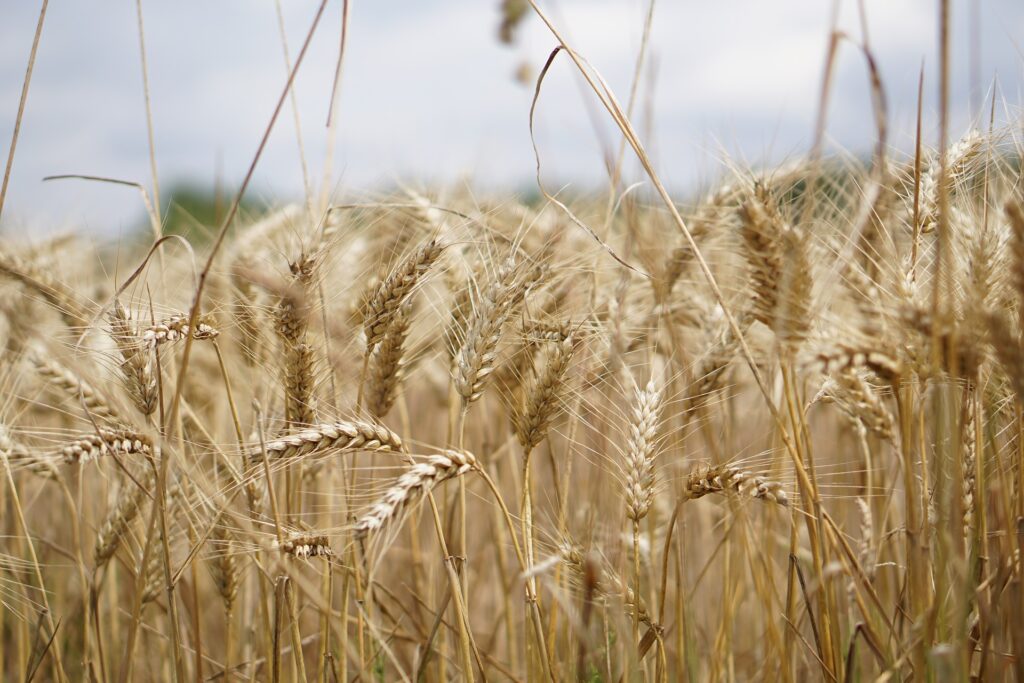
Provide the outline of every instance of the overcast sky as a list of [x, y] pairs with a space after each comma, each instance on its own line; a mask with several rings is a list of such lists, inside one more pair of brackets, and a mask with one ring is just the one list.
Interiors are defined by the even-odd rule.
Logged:
[[[471, 182], [484, 189], [530, 190], [535, 165], [528, 135], [528, 112], [532, 90], [513, 77], [523, 63], [536, 73], [555, 42], [537, 18], [528, 19], [513, 47], [497, 42], [498, 0], [352, 0], [350, 36], [340, 96], [340, 129], [334, 151], [338, 193], [363, 192], [400, 182]], [[724, 156], [751, 165], [806, 152], [816, 111], [832, 4], [824, 0], [657, 0], [648, 69], [641, 89], [643, 130], [666, 181], [682, 193], [722, 173]], [[74, 227], [113, 235], [136, 224], [142, 209], [137, 195], [124, 188], [71, 181], [41, 183], [46, 174], [81, 173], [150, 182], [135, 5], [131, 0], [50, 1], [3, 218], [6, 229]], [[185, 179], [212, 187], [218, 173], [229, 186], [242, 178], [287, 76], [273, 0], [143, 0], [158, 167], [163, 188]], [[962, 132], [997, 77], [1001, 108], [1017, 112], [1024, 65], [1024, 4], [1018, 0], [956, 0], [954, 4], [954, 133]], [[926, 76], [926, 135], [935, 142], [937, 95], [937, 0], [866, 0], [869, 33], [890, 103], [893, 145], [906, 149], [912, 145], [917, 76], [923, 60]], [[588, 108], [592, 106], [567, 63], [557, 63], [544, 87], [538, 114], [538, 137], [547, 183], [588, 189], [603, 178], [600, 140], [615, 140], [605, 120], [596, 127]], [[647, 0], [548, 0], [551, 16], [626, 102]], [[332, 0], [297, 81], [299, 116], [312, 174], [319, 177], [326, 151], [325, 123], [340, 31], [341, 0]], [[32, 0], [0, 0], [0, 151], [6, 156], [40, 3]], [[848, 44], [842, 50], [828, 122], [832, 144], [851, 151], [869, 150], [874, 135], [864, 59]], [[303, 184], [292, 111], [284, 111], [251, 188], [255, 199], [300, 198]], [[282, 0], [289, 47], [294, 59], [318, 4], [314, 0]], [[855, 38], [862, 36], [854, 2], [842, 2], [840, 26]]]

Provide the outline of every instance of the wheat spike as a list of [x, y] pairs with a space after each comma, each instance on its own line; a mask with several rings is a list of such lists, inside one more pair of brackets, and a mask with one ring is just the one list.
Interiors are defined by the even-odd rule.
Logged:
[[[979, 157], [984, 148], [984, 140], [976, 130], [970, 130], [959, 140], [946, 151], [946, 171], [951, 192], [956, 189], [958, 185], [968, 174], [972, 162]], [[937, 214], [942, 170], [941, 159], [937, 154], [921, 180], [921, 207], [920, 211], [921, 231], [925, 233], [933, 232], [939, 223]]]
[[[164, 344], [176, 342], [190, 335], [189, 316], [185, 314], [176, 314], [144, 329], [141, 335], [143, 346], [148, 349], [154, 349]], [[211, 325], [209, 320], [200, 318], [191, 337], [196, 340], [207, 340], [216, 338], [219, 334], [218, 330]]]
[[0, 272], [20, 282], [25, 286], [41, 295], [49, 304], [59, 312], [69, 326], [84, 328], [89, 326], [92, 307], [81, 300], [71, 288], [53, 277], [47, 272], [38, 268], [12, 254], [0, 251]]
[[82, 406], [88, 415], [97, 419], [120, 420], [118, 413], [100, 393], [100, 392], [70, 369], [56, 361], [47, 359], [42, 351], [34, 350], [27, 356], [38, 374], [50, 384], [63, 392], [72, 403]]
[[637, 522], [646, 516], [653, 500], [655, 479], [654, 474], [654, 464], [661, 398], [661, 393], [652, 378], [644, 389], [636, 391], [626, 448], [626, 472], [625, 493], [628, 518]]
[[372, 353], [366, 387], [366, 406], [370, 413], [378, 418], [383, 418], [390, 410], [396, 398], [398, 387], [402, 379], [404, 346], [409, 329], [412, 308], [410, 300], [397, 309], [383, 338]]
[[495, 367], [497, 359], [497, 348], [504, 325], [521, 300], [532, 281], [528, 279], [517, 282], [515, 262], [509, 259], [501, 267], [475, 303], [462, 346], [457, 356], [454, 377], [455, 386], [466, 407], [480, 398]]
[[436, 240], [431, 240], [400, 263], [396, 270], [381, 283], [367, 303], [364, 326], [367, 352], [372, 351], [374, 347], [382, 341], [395, 313], [415, 287], [421, 277], [441, 255], [443, 248]]
[[139, 338], [138, 333], [132, 322], [131, 313], [115, 300], [109, 319], [111, 335], [122, 357], [121, 372], [130, 394], [138, 409], [145, 415], [151, 415], [156, 411], [158, 399], [158, 388], [153, 365], [153, 355], [147, 351]]
[[207, 564], [212, 578], [224, 605], [226, 614], [230, 615], [233, 611], [242, 577], [238, 560], [235, 555], [232, 535], [221, 520], [217, 520], [211, 534], [211, 539], [217, 549], [216, 554]]
[[301, 532], [292, 534], [280, 542], [275, 541], [275, 547], [282, 553], [289, 556], [302, 559], [308, 559], [314, 557], [331, 557], [333, 552], [327, 535]]
[[84, 464], [101, 457], [112, 453], [128, 455], [137, 454], [152, 455], [154, 451], [153, 443], [148, 436], [128, 429], [110, 429], [100, 428], [97, 433], [84, 436], [64, 446], [61, 450], [61, 454], [66, 462], [70, 464]]
[[354, 531], [356, 538], [364, 538], [369, 534], [377, 531], [393, 520], [405, 509], [409, 507], [443, 481], [460, 476], [478, 467], [476, 459], [470, 452], [447, 450], [442, 453], [430, 456], [424, 461], [414, 465], [399, 477], [393, 486], [386, 491], [380, 500], [371, 506], [370, 510], [356, 521]]
[[825, 384], [820, 392], [819, 396], [834, 403], [855, 422], [859, 423], [883, 439], [890, 440], [894, 438], [895, 422], [892, 415], [882, 402], [874, 390], [857, 371], [851, 368], [846, 368], [834, 374]]
[[38, 456], [12, 438], [6, 425], [0, 422], [0, 450], [13, 470], [23, 468], [35, 475], [48, 480], [59, 480], [61, 476], [59, 471], [51, 460]]
[[[642, 598], [638, 600], [633, 590], [613, 571], [606, 566], [603, 571], [597, 570], [598, 578], [595, 593], [606, 599], [613, 599], [617, 598], [623, 601], [627, 610], [631, 613], [636, 610], [639, 621], [649, 626], [654, 626], [654, 622]], [[567, 568], [580, 580], [584, 580], [589, 571], [594, 571], [588, 568], [589, 560], [584, 557], [580, 548], [572, 543], [563, 543], [559, 549], [559, 556]]]
[[258, 445], [250, 447], [249, 454], [251, 460], [259, 461], [265, 448], [268, 458], [275, 459], [288, 459], [334, 452], [363, 450], [372, 451], [401, 451], [403, 447], [401, 438], [390, 430], [380, 425], [356, 421], [338, 421], [338, 422], [319, 424], [286, 436], [266, 442], [262, 448]]
[[573, 354], [573, 338], [569, 336], [560, 342], [546, 347], [544, 353], [544, 361], [524, 389], [521, 402], [513, 417], [515, 433], [525, 453], [529, 453], [546, 437], [550, 423], [558, 409], [565, 387], [565, 375]]
[[[138, 514], [141, 504], [147, 495], [147, 491], [128, 478], [124, 479], [115, 507], [110, 511], [99, 529], [94, 546], [94, 565], [98, 568], [106, 564], [118, 549], [129, 526]], [[144, 487], [152, 484], [152, 472], [148, 467], [143, 471], [147, 476], [143, 477], [140, 482]]]
[[784, 506], [788, 506], [788, 498], [781, 484], [732, 466], [700, 465], [693, 470], [685, 481], [683, 494], [686, 499], [696, 499], [707, 495], [731, 491], [743, 498], [762, 500]]

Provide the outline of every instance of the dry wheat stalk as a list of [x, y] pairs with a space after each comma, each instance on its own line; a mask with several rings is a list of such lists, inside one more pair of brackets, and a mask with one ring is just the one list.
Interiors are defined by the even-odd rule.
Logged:
[[[148, 349], [154, 349], [163, 344], [176, 342], [189, 336], [190, 331], [189, 322], [189, 316], [185, 314], [176, 314], [144, 329], [141, 335], [143, 345]], [[219, 335], [219, 331], [211, 325], [208, 319], [200, 318], [196, 325], [195, 330], [192, 334], [193, 339], [198, 340], [214, 339]]]
[[636, 389], [627, 441], [625, 494], [628, 518], [637, 523], [646, 516], [650, 508], [654, 495], [654, 465], [661, 398], [661, 393], [652, 378], [644, 389]]
[[741, 497], [762, 500], [784, 506], [788, 505], [788, 498], [781, 483], [766, 480], [762, 477], [733, 466], [703, 464], [693, 469], [684, 483], [683, 494], [685, 499], [696, 499], [707, 495], [732, 491]]
[[403, 447], [401, 438], [389, 429], [380, 425], [357, 421], [338, 421], [338, 422], [319, 424], [286, 436], [266, 442], [262, 447], [258, 444], [250, 447], [248, 454], [251, 460], [259, 461], [265, 448], [268, 459], [286, 459], [333, 452], [365, 450], [370, 451], [401, 451]]
[[385, 492], [381, 499], [356, 521], [354, 531], [355, 538], [362, 538], [381, 529], [439, 484], [446, 480], [457, 477], [477, 468], [477, 461], [472, 454], [464, 451], [446, 450], [412, 466], [398, 478], [394, 485]]
[[520, 404], [514, 412], [513, 423], [516, 435], [525, 453], [529, 453], [546, 437], [550, 423], [558, 409], [565, 391], [565, 377], [573, 352], [573, 340], [570, 335], [560, 342], [546, 346], [543, 361], [524, 389]]
[[84, 464], [101, 457], [112, 453], [128, 455], [137, 454], [152, 455], [154, 451], [151, 439], [146, 435], [124, 428], [112, 429], [100, 428], [97, 433], [86, 435], [64, 446], [60, 451], [65, 461], [70, 464]]

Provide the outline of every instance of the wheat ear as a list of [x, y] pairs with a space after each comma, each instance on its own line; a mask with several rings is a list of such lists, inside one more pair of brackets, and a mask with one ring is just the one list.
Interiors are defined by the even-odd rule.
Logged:
[[661, 398], [661, 393], [652, 378], [643, 390], [637, 388], [633, 406], [626, 451], [626, 475], [625, 490], [627, 517], [637, 523], [646, 516], [653, 500], [655, 479], [654, 474], [654, 465]]
[[502, 266], [477, 300], [468, 324], [462, 347], [457, 355], [454, 373], [454, 383], [465, 407], [480, 398], [495, 367], [497, 356], [497, 347], [506, 321], [521, 301], [530, 283], [526, 281], [516, 282], [516, 265], [510, 258]]
[[[148, 349], [154, 349], [162, 345], [179, 341], [188, 337], [190, 333], [189, 316], [185, 314], [177, 314], [143, 329], [141, 336], [143, 345]], [[197, 323], [191, 335], [196, 341], [214, 339], [219, 335], [219, 331], [210, 323], [209, 319], [201, 318]]]
[[[606, 599], [617, 598], [623, 601], [630, 614], [635, 612], [639, 622], [652, 627], [654, 622], [642, 598], [638, 600], [633, 590], [618, 576], [606, 567], [604, 571], [600, 571], [595, 590], [597, 594]], [[587, 575], [595, 572], [588, 566], [588, 561], [583, 555], [579, 547], [570, 543], [563, 543], [559, 550], [559, 556], [564, 564], [577, 579], [584, 580]]]
[[368, 512], [356, 521], [354, 531], [356, 538], [362, 538], [381, 529], [443, 481], [462, 475], [478, 467], [475, 457], [470, 453], [463, 451], [447, 450], [442, 453], [430, 456], [425, 461], [417, 463], [399, 477], [392, 487], [387, 490], [379, 501], [372, 505]]
[[85, 328], [90, 324], [90, 314], [91, 306], [82, 301], [71, 288], [54, 278], [48, 273], [21, 259], [14, 255], [0, 251], [0, 272], [20, 282], [25, 286], [41, 295], [49, 304], [59, 312], [69, 326]]
[[59, 480], [61, 475], [59, 471], [51, 460], [38, 456], [12, 438], [6, 426], [0, 422], [0, 450], [11, 466], [11, 470], [23, 468], [35, 475], [48, 480]]
[[370, 451], [401, 451], [403, 447], [401, 438], [389, 429], [380, 425], [356, 421], [338, 422], [320, 424], [267, 442], [262, 447], [258, 445], [250, 448], [249, 453], [250, 459], [259, 460], [265, 448], [268, 458], [281, 459], [295, 458], [328, 452], [365, 450]]
[[382, 419], [389, 411], [394, 403], [403, 372], [404, 345], [408, 333], [412, 309], [411, 302], [407, 302], [396, 310], [382, 340], [374, 350], [371, 357], [365, 399], [370, 414]]
[[421, 277], [441, 255], [443, 248], [436, 240], [431, 240], [401, 262], [394, 272], [381, 282], [366, 304], [364, 323], [364, 330], [366, 338], [366, 347], [368, 353], [383, 340], [396, 312], [415, 287]]
[[565, 376], [573, 354], [574, 341], [571, 336], [567, 336], [560, 342], [546, 346], [544, 350], [544, 361], [525, 388], [519, 408], [515, 412], [513, 418], [515, 433], [525, 453], [530, 453], [546, 436], [551, 422], [558, 409], [565, 390]]
[[111, 453], [129, 455], [137, 454], [152, 455], [154, 451], [153, 443], [148, 436], [128, 429], [112, 429], [100, 428], [97, 433], [86, 435], [66, 445], [60, 450], [65, 462], [72, 464], [84, 464]]
[[151, 415], [156, 411], [158, 399], [158, 388], [153, 365], [153, 357], [142, 344], [131, 318], [131, 313], [116, 300], [109, 315], [110, 333], [122, 357], [121, 372], [130, 394], [137, 408], [145, 415]]
[[696, 499], [707, 495], [731, 491], [743, 498], [750, 498], [778, 504], [784, 506], [788, 506], [788, 498], [781, 483], [774, 482], [736, 467], [726, 466], [700, 465], [693, 470], [685, 481], [683, 494], [686, 499]]
[[152, 481], [152, 473], [148, 466], [145, 470], [148, 476], [141, 478], [140, 485], [128, 478], [124, 480], [115, 506], [108, 514], [98, 531], [94, 546], [94, 563], [97, 568], [104, 566], [115, 553], [120, 545], [129, 526], [136, 517], [147, 492], [142, 486], [149, 486]]
[[331, 557], [333, 552], [327, 535], [304, 532], [296, 532], [279, 542], [275, 541], [274, 545], [282, 554], [301, 559], [308, 559], [314, 557]]
[[70, 401], [83, 407], [88, 415], [100, 419], [116, 420], [120, 419], [118, 413], [101, 394], [98, 390], [67, 367], [55, 361], [47, 359], [41, 351], [34, 350], [27, 356], [38, 374], [50, 384], [64, 393]]

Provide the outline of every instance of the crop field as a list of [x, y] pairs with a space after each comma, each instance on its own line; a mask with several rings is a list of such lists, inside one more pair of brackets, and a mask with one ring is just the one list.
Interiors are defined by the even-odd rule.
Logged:
[[[168, 232], [145, 184], [146, 227], [141, 238], [110, 244], [75, 232], [0, 241], [0, 676], [11, 681], [705, 681], [1024, 680], [1024, 589], [1024, 202], [1020, 124], [979, 126], [903, 152], [888, 144], [881, 82], [872, 88], [878, 143], [866, 156], [823, 154], [820, 134], [808, 154], [766, 169], [732, 165], [697, 195], [670, 195], [632, 122], [631, 111], [560, 35], [563, 49], [550, 57], [578, 66], [589, 95], [623, 135], [607, 191], [563, 197], [541, 183], [536, 200], [451, 186], [394, 190], [362, 202], [335, 201], [326, 185], [298, 202], [258, 208], [242, 203], [248, 176], [215, 225]], [[645, 187], [619, 182], [624, 158], [640, 161]], [[289, 112], [285, 86], [266, 134]]]

